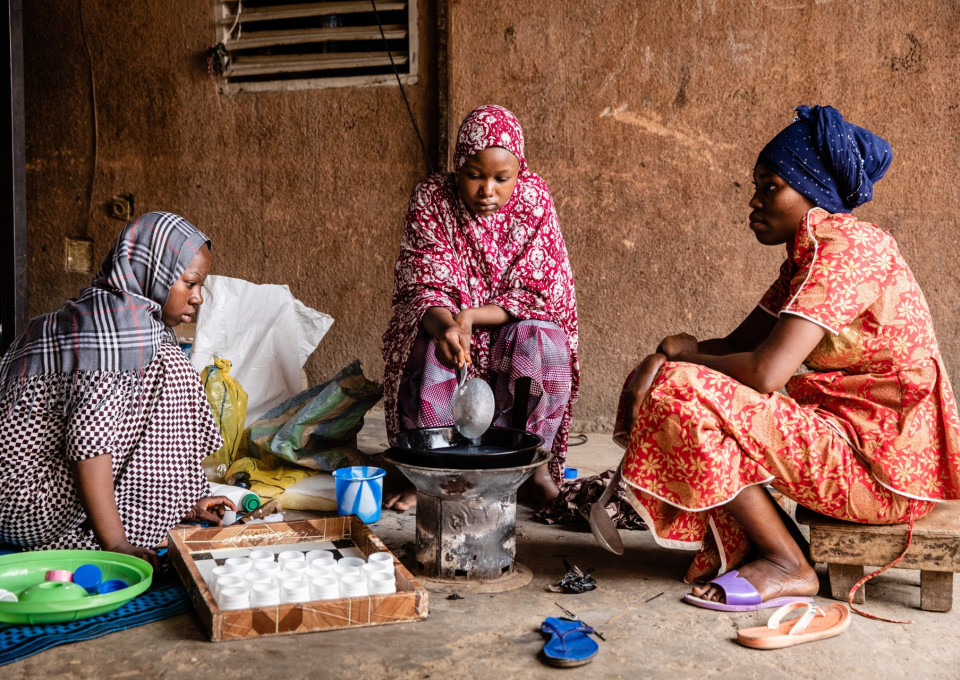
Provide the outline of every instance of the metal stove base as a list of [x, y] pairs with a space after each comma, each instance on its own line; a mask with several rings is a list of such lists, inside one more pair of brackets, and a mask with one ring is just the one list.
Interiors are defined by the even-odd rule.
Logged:
[[466, 593], [481, 594], [505, 592], [521, 588], [532, 582], [533, 574], [530, 569], [519, 563], [515, 562], [513, 571], [496, 579], [488, 580], [454, 580], [436, 579], [417, 574], [417, 578], [428, 591], [441, 593], [456, 594]]

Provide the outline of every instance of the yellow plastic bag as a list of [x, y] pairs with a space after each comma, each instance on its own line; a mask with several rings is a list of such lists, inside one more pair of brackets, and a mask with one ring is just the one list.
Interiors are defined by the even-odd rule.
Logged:
[[[224, 439], [224, 445], [203, 463], [205, 469], [214, 468], [215, 475], [208, 473], [208, 477], [221, 482], [234, 459], [244, 431], [247, 406], [247, 394], [238, 381], [228, 375], [232, 364], [229, 360], [215, 357], [213, 365], [205, 368], [201, 374], [201, 380], [215, 420]], [[214, 467], [209, 464], [210, 458], [213, 458]]]
[[[239, 458], [228, 468], [227, 477], [231, 478], [242, 472], [249, 476], [249, 484], [250, 490], [262, 499], [271, 499], [281, 495], [290, 487], [300, 481], [318, 473], [299, 468], [280, 466], [271, 468], [265, 465], [260, 461], [250, 458]], [[284, 508], [296, 509], [285, 505], [281, 502]]]

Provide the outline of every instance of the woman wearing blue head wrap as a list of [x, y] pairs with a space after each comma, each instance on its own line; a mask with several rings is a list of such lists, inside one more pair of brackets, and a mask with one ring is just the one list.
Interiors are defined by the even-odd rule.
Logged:
[[892, 149], [887, 141], [860, 127], [846, 122], [837, 110], [829, 106], [798, 106], [796, 120], [779, 134], [761, 151], [758, 162], [784, 179], [792, 187], [815, 205], [833, 213], [849, 213], [856, 207], [873, 199], [873, 185], [884, 176], [892, 159]]
[[872, 198], [874, 185], [888, 169], [893, 154], [887, 141], [846, 121], [834, 108], [800, 106], [796, 120], [763, 148], [754, 171], [755, 191], [750, 201], [750, 227], [760, 243], [787, 247], [780, 274], [752, 312], [728, 337], [702, 341], [686, 334], [670, 336], [628, 377], [621, 400], [615, 438], [627, 449], [620, 471], [632, 492], [625, 495], [663, 545], [698, 550], [686, 580], [702, 582], [719, 572], [721, 578], [693, 589], [689, 602], [712, 609], [741, 610], [773, 606], [815, 594], [819, 586], [816, 574], [763, 487], [769, 485], [808, 508], [836, 518], [870, 524], [907, 523], [928, 513], [939, 501], [960, 499], [960, 420], [924, 298], [892, 235], [853, 216], [849, 211]]

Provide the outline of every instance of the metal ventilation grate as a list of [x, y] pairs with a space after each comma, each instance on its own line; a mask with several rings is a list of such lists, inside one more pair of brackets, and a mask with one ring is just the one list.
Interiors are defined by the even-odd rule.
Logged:
[[371, 0], [345, 2], [326, 0], [216, 0], [218, 38], [227, 52], [220, 57], [223, 71], [220, 77], [221, 92], [281, 90], [378, 84], [396, 82], [391, 57], [404, 82], [416, 82], [417, 62], [416, 0], [410, 2], [377, 0], [375, 13]]

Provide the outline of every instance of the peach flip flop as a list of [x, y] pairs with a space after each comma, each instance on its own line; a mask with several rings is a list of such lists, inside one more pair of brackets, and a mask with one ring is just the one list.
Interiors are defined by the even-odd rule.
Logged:
[[[833, 603], [823, 609], [812, 603], [794, 602], [781, 607], [772, 614], [766, 626], [741, 629], [737, 634], [737, 640], [740, 644], [757, 649], [777, 649], [836, 636], [848, 628], [851, 621], [849, 610], [845, 604]], [[798, 618], [781, 623], [784, 616], [790, 612], [801, 608], [805, 610], [804, 614]]]

